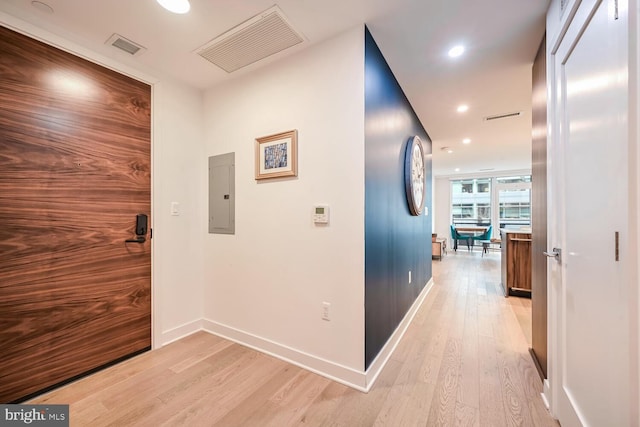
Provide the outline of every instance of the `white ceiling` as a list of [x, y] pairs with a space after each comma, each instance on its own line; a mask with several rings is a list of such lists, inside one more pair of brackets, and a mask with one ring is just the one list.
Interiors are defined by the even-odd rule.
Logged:
[[[499, 171], [531, 168], [531, 66], [544, 32], [545, 13], [550, 0], [276, 0], [277, 4], [295, 29], [306, 37], [307, 42], [229, 75], [194, 53], [196, 49], [228, 30], [274, 5], [274, 0], [191, 0], [191, 11], [185, 15], [175, 15], [164, 10], [153, 0], [40, 0], [53, 8], [54, 13], [47, 13], [33, 6], [31, 0], [0, 0], [0, 10], [63, 37], [103, 55], [156, 76], [168, 75], [200, 89], [207, 88], [305, 48], [362, 23], [366, 23], [434, 143], [433, 162], [435, 175], [469, 174], [488, 169]], [[131, 57], [104, 43], [115, 32], [147, 48], [145, 54]], [[449, 48], [456, 43], [465, 43], [466, 54], [453, 61], [446, 54]], [[517, 111], [524, 112], [520, 117], [487, 122], [482, 117]], [[462, 103], [469, 104], [469, 112], [458, 114], [455, 108]], [[467, 137], [473, 139], [471, 144], [463, 145], [461, 141]], [[455, 152], [447, 154], [441, 147], [450, 147]]]

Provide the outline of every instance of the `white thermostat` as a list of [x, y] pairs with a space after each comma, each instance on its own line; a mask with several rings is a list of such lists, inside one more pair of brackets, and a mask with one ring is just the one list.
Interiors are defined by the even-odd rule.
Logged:
[[328, 224], [329, 222], [329, 207], [326, 205], [317, 205], [314, 207], [313, 214], [313, 222], [316, 224]]

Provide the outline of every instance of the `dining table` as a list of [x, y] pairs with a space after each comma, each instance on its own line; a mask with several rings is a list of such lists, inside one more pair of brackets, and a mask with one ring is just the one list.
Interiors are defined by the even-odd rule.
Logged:
[[[461, 236], [467, 237], [467, 246], [473, 248], [473, 244], [474, 242], [473, 237], [485, 233], [489, 226], [470, 226], [465, 225], [461, 226], [454, 226], [457, 233], [461, 233]], [[454, 250], [457, 250], [457, 239], [455, 239], [454, 244]]]

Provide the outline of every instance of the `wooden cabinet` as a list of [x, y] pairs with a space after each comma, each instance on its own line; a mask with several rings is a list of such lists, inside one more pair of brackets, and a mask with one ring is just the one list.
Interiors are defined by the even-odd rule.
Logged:
[[444, 238], [437, 238], [434, 240], [432, 240], [432, 259], [437, 259], [441, 260], [443, 254], [446, 254], [446, 239]]
[[513, 295], [531, 297], [531, 247], [532, 241], [530, 232], [524, 232], [517, 230], [501, 230], [502, 249], [501, 270], [501, 282], [506, 296]]

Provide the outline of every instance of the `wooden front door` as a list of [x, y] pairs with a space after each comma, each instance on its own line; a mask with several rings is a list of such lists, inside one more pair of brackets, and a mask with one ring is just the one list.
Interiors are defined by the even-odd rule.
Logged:
[[124, 357], [151, 348], [151, 247], [148, 233], [144, 243], [124, 243], [134, 238], [136, 214], [150, 214], [150, 86], [6, 29], [0, 27], [0, 403], [16, 401]]

